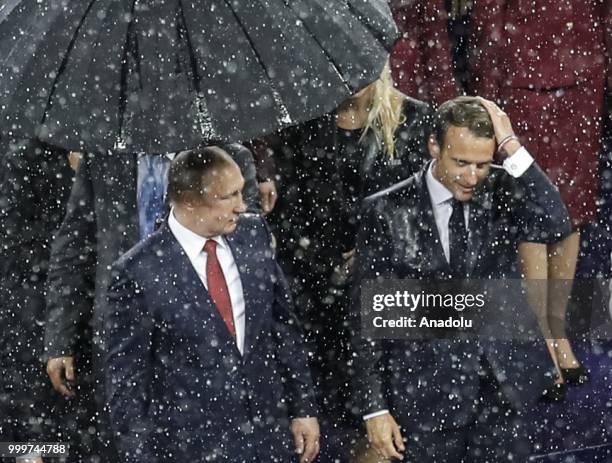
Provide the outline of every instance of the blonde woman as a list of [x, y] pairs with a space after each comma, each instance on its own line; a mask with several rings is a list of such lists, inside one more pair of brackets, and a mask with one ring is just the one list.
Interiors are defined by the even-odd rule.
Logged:
[[350, 370], [348, 363], [349, 271], [359, 215], [361, 199], [406, 178], [419, 169], [428, 157], [426, 144], [430, 129], [430, 108], [424, 103], [406, 96], [394, 88], [388, 66], [379, 79], [342, 103], [335, 112], [282, 133], [276, 142], [275, 155], [278, 172], [279, 199], [270, 219], [279, 245], [279, 261], [290, 278], [298, 313], [304, 325], [312, 347], [312, 367], [318, 390], [323, 422], [323, 449], [322, 458], [345, 456], [352, 440], [342, 432], [359, 428], [361, 418], [353, 414], [348, 393]]

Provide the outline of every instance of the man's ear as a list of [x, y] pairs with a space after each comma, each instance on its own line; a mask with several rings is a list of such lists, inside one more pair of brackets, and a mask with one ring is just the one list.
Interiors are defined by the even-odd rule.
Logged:
[[190, 192], [185, 192], [187, 193], [184, 193], [181, 199], [181, 207], [182, 207], [187, 210], [192, 211], [197, 204], [197, 200], [195, 195]]
[[436, 140], [435, 136], [433, 134], [429, 136], [428, 143], [428, 149], [430, 154], [432, 158], [438, 160], [440, 156], [440, 151], [441, 153], [440, 147]]

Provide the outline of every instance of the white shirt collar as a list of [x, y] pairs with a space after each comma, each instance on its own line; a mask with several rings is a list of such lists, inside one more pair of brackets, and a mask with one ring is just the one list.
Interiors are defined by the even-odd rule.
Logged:
[[169, 216], [168, 225], [173, 234], [189, 258], [192, 261], [203, 251], [205, 243], [209, 240], [213, 240], [217, 242], [218, 246], [224, 247], [227, 245], [221, 234], [210, 238], [202, 237], [178, 222], [174, 214], [174, 209], [172, 209]]
[[426, 183], [432, 203], [437, 206], [450, 200], [453, 198], [453, 193], [434, 177], [433, 172], [433, 168], [436, 161], [434, 159], [430, 164], [427, 171], [426, 178]]

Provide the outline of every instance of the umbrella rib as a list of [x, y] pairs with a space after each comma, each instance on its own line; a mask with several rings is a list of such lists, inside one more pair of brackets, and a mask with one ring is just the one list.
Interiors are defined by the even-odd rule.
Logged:
[[353, 12], [354, 14], [372, 35], [375, 38], [380, 42], [384, 42], [382, 32], [378, 32], [373, 28], [371, 24], [361, 19], [363, 15], [355, 7], [352, 3], [347, 1], [346, 4], [349, 10]]
[[[125, 137], [125, 112], [127, 105], [127, 99], [129, 72], [129, 64], [130, 44], [137, 48], [131, 51], [132, 55], [138, 56], [137, 41], [133, 39], [135, 23], [134, 22], [135, 10], [138, 0], [134, 0], [132, 4], [130, 22], [127, 27], [125, 44], [123, 51], [122, 63], [124, 63], [121, 70], [120, 83], [120, 90], [118, 105], [118, 134], [116, 135], [115, 150], [123, 150], [126, 148]], [[137, 74], [140, 75], [140, 68], [139, 60], [134, 58]], [[131, 44], [132, 39], [133, 43]]]
[[264, 62], [257, 49], [247, 29], [244, 24], [236, 13], [230, 2], [225, 0], [225, 3], [233, 15], [237, 22], [241, 26], [258, 62], [264, 71], [267, 78], [273, 98], [281, 114], [280, 122], [287, 124], [292, 124], [292, 119], [286, 106], [283, 102], [282, 98], [269, 74]]
[[10, 0], [9, 3], [0, 6], [0, 22], [4, 20], [13, 10], [19, 3], [19, 0], [12, 2], [11, 4]]
[[[187, 50], [189, 55], [193, 76], [193, 84], [196, 91], [196, 103], [198, 122], [200, 130], [203, 137], [208, 139], [212, 138], [216, 138], [212, 122], [206, 104], [204, 94], [201, 87], [200, 76], [198, 72], [198, 61], [195, 55], [190, 33], [186, 23], [184, 9], [182, 0], [178, 0], [180, 11], [181, 23], [187, 43]], [[202, 63], [204, 68], [208, 63]]]
[[[338, 75], [349, 93], [352, 93], [353, 91], [347, 81], [344, 77], [338, 65], [333, 58], [327, 51], [324, 47], [322, 43], [318, 40], [317, 35], [313, 33], [308, 26], [304, 21], [300, 20], [302, 25], [304, 29], [319, 46], [320, 50], [324, 53], [328, 61], [333, 67], [335, 71]], [[287, 0], [283, 0], [285, 4], [289, 9], [293, 10], [288, 1]]]
[[[202, 92], [200, 85], [200, 76], [198, 72], [198, 62], [194, 52], [191, 36], [189, 30], [186, 25], [186, 19], [185, 21], [183, 2], [182, 0], [177, 0], [180, 7], [181, 24], [187, 41], [187, 50], [189, 54], [192, 69], [193, 73], [194, 86], [198, 94]], [[206, 67], [206, 63], [203, 63], [204, 67]]]
[[74, 47], [81, 28], [88, 14], [96, 0], [91, 0], [89, 5], [85, 11], [77, 27], [69, 44], [65, 55], [60, 65], [56, 74], [48, 96], [46, 108], [43, 114], [41, 125], [45, 122], [49, 111], [52, 105], [52, 100], [60, 77], [64, 72], [71, 53]]

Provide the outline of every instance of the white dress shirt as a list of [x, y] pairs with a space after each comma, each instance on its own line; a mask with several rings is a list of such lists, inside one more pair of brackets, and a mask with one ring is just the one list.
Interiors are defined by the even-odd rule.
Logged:
[[[433, 176], [433, 168], [436, 161], [434, 160], [429, 166], [425, 178], [427, 187], [429, 194], [437, 229], [447, 262], [450, 262], [449, 221], [452, 214], [452, 207], [453, 193]], [[530, 167], [534, 160], [523, 146], [516, 153], [505, 160], [502, 167], [493, 165], [492, 168], [502, 168], [515, 178], [522, 176], [525, 171]], [[464, 205], [465, 223], [469, 230], [469, 202]]]
[[200, 236], [179, 223], [174, 216], [174, 211], [171, 211], [168, 221], [169, 228], [185, 252], [204, 286], [208, 290], [208, 285], [206, 272], [207, 254], [204, 250], [205, 243], [210, 239], [217, 242], [216, 252], [228, 289], [231, 303], [238, 350], [243, 354], [245, 338], [245, 303], [243, 289], [239, 272], [230, 248], [227, 242], [221, 235], [210, 238]]
[[[434, 177], [432, 171], [435, 160], [429, 164], [425, 179], [429, 194], [437, 229], [447, 262], [450, 262], [449, 222], [452, 212], [452, 205], [453, 193]], [[533, 158], [524, 147], [522, 147], [504, 161], [503, 166], [498, 166], [492, 165], [491, 168], [502, 168], [515, 178], [521, 177], [534, 162]], [[362, 418], [366, 420], [389, 413], [390, 412], [386, 409], [375, 412], [366, 415]], [[464, 209], [466, 228], [469, 223], [469, 204], [465, 204]]]
[[[450, 262], [450, 249], [449, 228], [448, 226], [453, 209], [452, 205], [453, 199], [453, 193], [433, 176], [433, 168], [436, 161], [434, 160], [429, 166], [425, 179], [432, 207], [434, 217], [440, 240], [447, 262]], [[469, 204], [464, 204], [464, 210], [466, 228], [469, 223]]]

